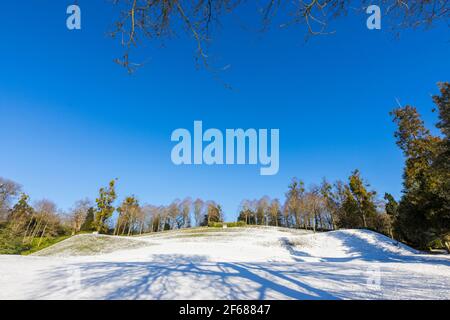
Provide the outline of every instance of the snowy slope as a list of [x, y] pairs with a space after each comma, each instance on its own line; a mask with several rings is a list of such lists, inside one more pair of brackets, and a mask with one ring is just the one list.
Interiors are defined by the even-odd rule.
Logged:
[[74, 237], [32, 256], [0, 256], [0, 299], [236, 299], [450, 299], [450, 256], [425, 255], [374, 232], [363, 230], [345, 230], [315, 234], [303, 231], [269, 227], [254, 228], [200, 229], [167, 232], [138, 237], [102, 237], [91, 235]]

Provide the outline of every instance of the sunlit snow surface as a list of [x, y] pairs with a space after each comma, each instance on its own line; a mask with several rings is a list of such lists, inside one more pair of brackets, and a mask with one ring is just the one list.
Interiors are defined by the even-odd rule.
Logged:
[[346, 230], [324, 233], [318, 233], [270, 227], [255, 228], [199, 229], [166, 232], [139, 237], [120, 237], [84, 235], [74, 237], [31, 256], [12, 256], [0, 255], [0, 299], [450, 299], [450, 256], [423, 254], [379, 234], [363, 230]]

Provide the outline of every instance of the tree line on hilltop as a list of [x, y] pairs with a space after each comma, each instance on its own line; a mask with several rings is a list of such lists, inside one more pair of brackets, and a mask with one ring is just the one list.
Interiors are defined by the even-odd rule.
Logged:
[[[405, 160], [402, 197], [397, 200], [387, 192], [381, 198], [362, 177], [358, 170], [353, 171], [347, 181], [337, 181], [332, 183], [325, 179], [319, 184], [306, 187], [302, 180], [294, 178], [289, 185], [283, 202], [266, 196], [255, 200], [243, 200], [240, 205], [237, 220], [246, 225], [265, 225], [321, 231], [335, 230], [343, 228], [364, 228], [374, 230], [418, 248], [444, 248], [450, 252], [450, 83], [439, 83], [440, 94], [432, 97], [438, 113], [437, 127], [441, 132], [440, 136], [433, 135], [425, 126], [416, 108], [409, 105], [392, 110], [391, 115], [397, 127], [395, 134], [396, 142], [403, 153]], [[166, 206], [142, 205], [134, 195], [127, 196], [117, 205], [116, 180], [110, 181], [109, 185], [101, 188], [95, 202], [87, 199], [77, 201], [68, 212], [62, 212], [52, 201], [44, 199], [30, 204], [30, 198], [16, 182], [0, 177], [0, 253], [29, 253], [79, 232], [94, 232], [125, 236], [200, 226], [211, 226], [223, 221], [224, 215], [221, 206], [215, 202], [188, 198], [177, 200]]]

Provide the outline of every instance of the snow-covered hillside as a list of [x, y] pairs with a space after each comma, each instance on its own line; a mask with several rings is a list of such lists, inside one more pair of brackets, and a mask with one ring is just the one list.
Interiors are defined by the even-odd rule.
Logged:
[[255, 228], [199, 229], [166, 232], [146, 236], [129, 238], [88, 235], [76, 236], [31, 256], [0, 256], [0, 299], [246, 299], [450, 299], [450, 256], [425, 255], [376, 233], [363, 230], [346, 230], [315, 234], [303, 231], [268, 227]]

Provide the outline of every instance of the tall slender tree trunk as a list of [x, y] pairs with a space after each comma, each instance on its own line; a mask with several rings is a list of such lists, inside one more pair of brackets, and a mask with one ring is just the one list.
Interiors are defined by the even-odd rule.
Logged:
[[130, 236], [133, 224], [133, 219], [131, 219], [129, 223], [128, 234], [128, 236]]
[[38, 247], [40, 247], [43, 238], [48, 225], [48, 223], [46, 223], [45, 228], [44, 226], [43, 232], [42, 232], [38, 243]]
[[120, 228], [120, 217], [119, 217], [113, 232], [113, 235], [118, 235], [118, 231]]
[[41, 227], [42, 217], [41, 217], [37, 224], [32, 232], [30, 242], [29, 240], [30, 245], [34, 239], [39, 232], [39, 231]]
[[29, 229], [33, 220], [34, 219], [30, 218], [30, 222], [28, 223], [27, 228], [24, 235], [22, 242], [24, 245], [26, 241], [26, 238], [28, 234]]
[[450, 235], [446, 236], [444, 236], [443, 242], [444, 246], [449, 254], [450, 254]]
[[363, 224], [364, 228], [367, 228], [367, 224], [365, 214], [363, 214], [362, 218], [363, 216]]

